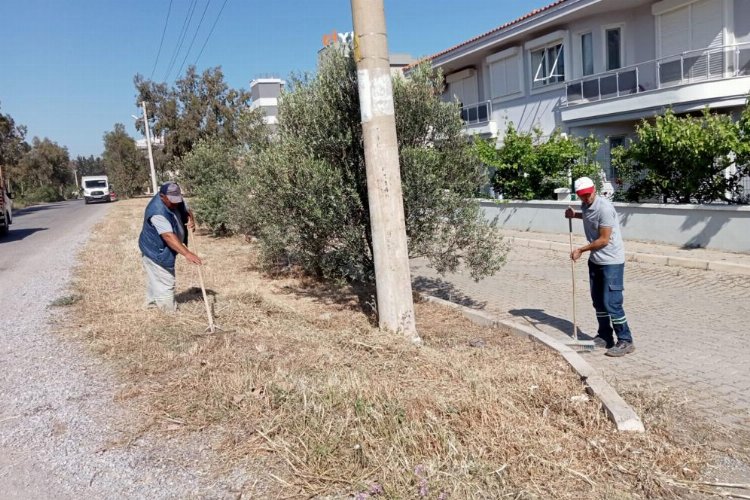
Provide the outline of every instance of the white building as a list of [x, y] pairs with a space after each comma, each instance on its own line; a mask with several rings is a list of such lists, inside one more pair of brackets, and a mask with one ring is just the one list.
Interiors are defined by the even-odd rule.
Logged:
[[599, 158], [608, 177], [612, 177], [608, 151], [633, 134], [635, 125], [640, 119], [663, 113], [670, 106], [679, 114], [707, 107], [735, 114], [744, 104], [750, 88], [750, 0], [559, 0], [549, 5], [430, 57], [434, 67], [441, 67], [446, 76], [447, 98], [459, 100], [468, 132], [494, 137], [500, 141], [509, 121], [523, 132], [538, 127], [547, 135], [557, 128], [570, 134], [581, 135], [596, 134], [604, 142]]
[[278, 100], [284, 89], [286, 81], [276, 78], [258, 78], [250, 82], [251, 103], [250, 108], [253, 109], [261, 108], [265, 115], [263, 119], [266, 124], [274, 128], [278, 122]]

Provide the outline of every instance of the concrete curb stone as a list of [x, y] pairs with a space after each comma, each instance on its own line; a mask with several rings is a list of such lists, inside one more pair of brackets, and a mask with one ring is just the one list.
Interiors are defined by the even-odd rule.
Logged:
[[516, 335], [524, 336], [538, 342], [559, 353], [584, 382], [587, 392], [600, 400], [608, 417], [620, 432], [635, 432], [644, 433], [645, 429], [642, 422], [632, 407], [625, 402], [622, 398], [602, 377], [597, 374], [596, 370], [573, 349], [548, 335], [521, 324], [505, 320], [499, 320], [484, 311], [480, 311], [429, 295], [422, 295], [425, 301], [460, 310], [466, 318], [477, 324], [493, 328], [504, 327]]

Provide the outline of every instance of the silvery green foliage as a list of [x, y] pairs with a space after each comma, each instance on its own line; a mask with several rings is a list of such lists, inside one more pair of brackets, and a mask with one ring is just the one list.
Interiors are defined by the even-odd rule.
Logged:
[[[276, 136], [268, 148], [247, 154], [233, 208], [238, 230], [258, 236], [265, 262], [271, 265], [297, 265], [318, 277], [370, 283], [374, 278], [363, 142], [355, 64], [351, 56], [335, 50], [325, 50], [321, 57], [317, 75], [294, 78], [279, 104], [279, 124]], [[472, 153], [470, 142], [461, 134], [462, 124], [456, 104], [441, 102], [442, 77], [425, 64], [415, 69], [408, 79], [396, 78], [393, 85], [409, 251], [412, 257], [425, 257], [441, 273], [453, 271], [464, 263], [476, 279], [493, 274], [503, 264], [507, 251], [493, 225], [485, 221], [474, 198], [484, 179], [484, 170]]]

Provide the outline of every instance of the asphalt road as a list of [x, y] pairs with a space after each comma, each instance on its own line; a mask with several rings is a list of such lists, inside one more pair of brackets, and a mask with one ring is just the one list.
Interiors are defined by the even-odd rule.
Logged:
[[15, 211], [10, 231], [6, 236], [0, 238], [0, 298], [4, 299], [12, 295], [16, 287], [13, 280], [18, 279], [26, 280], [37, 274], [46, 272], [55, 260], [55, 254], [73, 251], [75, 246], [87, 236], [92, 225], [102, 218], [108, 206], [107, 204], [96, 204], [86, 205], [80, 200], [38, 205]]
[[67, 496], [59, 481], [57, 463], [44, 455], [48, 453], [40, 443], [63, 414], [69, 410], [63, 402], [66, 389], [58, 379], [59, 371], [49, 357], [64, 354], [56, 338], [50, 334], [48, 324], [50, 318], [49, 303], [63, 293], [67, 285], [77, 249], [86, 240], [93, 225], [104, 217], [108, 205], [85, 205], [81, 200], [28, 207], [16, 212], [8, 234], [0, 238], [0, 347], [0, 455], [0, 498], [49, 498]]

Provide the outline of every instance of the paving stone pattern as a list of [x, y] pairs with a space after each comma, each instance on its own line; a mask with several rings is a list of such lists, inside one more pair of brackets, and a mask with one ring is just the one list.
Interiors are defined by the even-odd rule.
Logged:
[[[750, 276], [631, 262], [625, 265], [625, 309], [638, 351], [623, 358], [608, 358], [599, 350], [584, 354], [585, 358], [611, 382], [620, 387], [646, 384], [658, 389], [673, 389], [697, 409], [728, 424], [750, 427]], [[572, 333], [572, 282], [570, 262], [565, 252], [525, 248], [511, 250], [506, 266], [495, 276], [476, 283], [466, 274], [451, 274], [442, 279], [421, 260], [414, 260], [412, 267], [413, 282], [418, 289], [451, 301], [486, 310], [498, 316], [530, 325], [563, 340]], [[576, 263], [577, 315], [580, 332], [596, 336], [596, 321], [589, 294], [586, 260]]]

